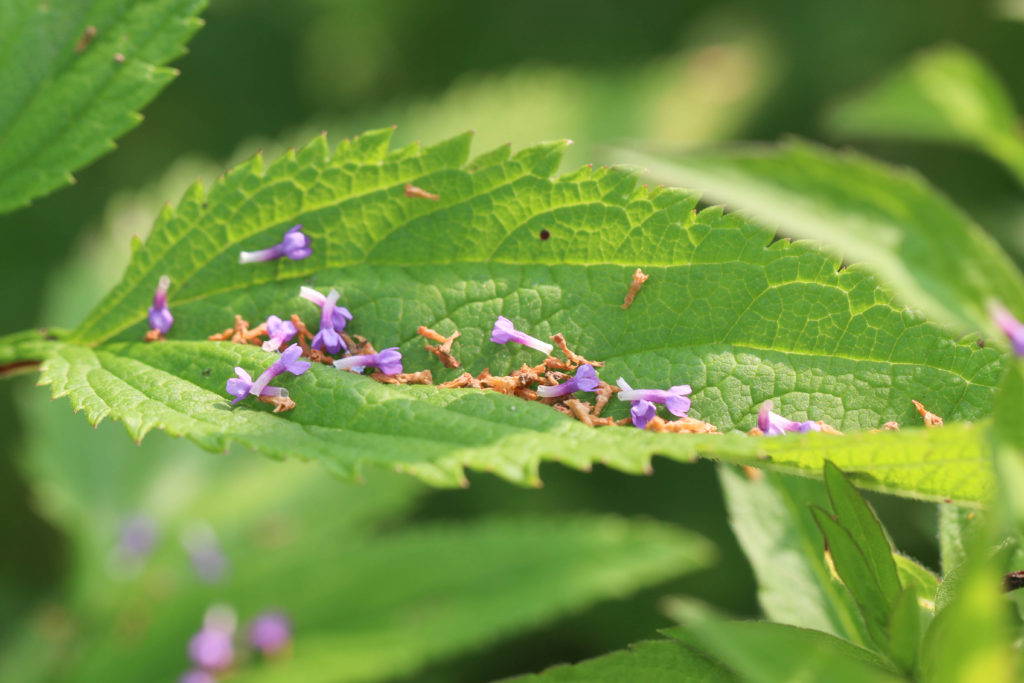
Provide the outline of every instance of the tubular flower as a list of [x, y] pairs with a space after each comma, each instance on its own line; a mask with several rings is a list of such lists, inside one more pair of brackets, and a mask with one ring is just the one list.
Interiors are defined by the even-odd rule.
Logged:
[[[334, 319], [337, 310], [336, 303], [339, 296], [337, 290], [331, 289], [322, 306], [320, 329], [314, 337], [311, 344], [314, 349], [323, 349], [332, 354], [339, 352], [343, 348], [347, 351], [347, 346], [340, 335]], [[345, 329], [343, 324], [340, 329]], [[348, 319], [352, 318], [349, 313]]]
[[[352, 315], [347, 308], [340, 306], [335, 306], [332, 315], [332, 320], [333, 328], [339, 332], [344, 329], [348, 321], [352, 320]], [[323, 308], [328, 298], [318, 291], [303, 285], [300, 289], [300, 297], [305, 299]]]
[[266, 325], [267, 331], [270, 339], [262, 344], [262, 348], [266, 351], [276, 351], [285, 343], [290, 340], [297, 334], [297, 330], [294, 324], [290, 321], [283, 320], [277, 316], [272, 315], [267, 318]]
[[172, 327], [174, 319], [167, 305], [167, 294], [170, 283], [170, 278], [166, 275], [162, 275], [159, 280], [153, 299], [153, 304], [148, 310], [148, 319], [151, 329], [159, 331], [162, 334], [166, 334]]
[[787, 432], [805, 433], [811, 431], [821, 431], [820, 425], [813, 421], [796, 422], [787, 419], [771, 411], [773, 405], [771, 401], [765, 401], [758, 412], [758, 427], [765, 436], [776, 436], [783, 435]]
[[624, 382], [623, 378], [619, 378], [617, 383], [621, 390], [618, 394], [618, 399], [632, 402], [642, 400], [654, 403], [663, 403], [670, 413], [678, 417], [685, 417], [691, 406], [691, 400], [688, 396], [691, 392], [691, 387], [687, 385], [679, 385], [671, 387], [667, 390], [649, 389], [632, 389]]
[[508, 319], [500, 315], [494, 324], [490, 340], [495, 343], [504, 344], [510, 341], [521, 344], [550, 355], [553, 350], [553, 345], [538, 339], [515, 329], [513, 323]]
[[994, 302], [989, 305], [990, 312], [994, 320], [1010, 340], [1015, 356], [1024, 357], [1024, 326], [1010, 311], [1000, 304]]
[[561, 397], [577, 391], [594, 391], [598, 388], [599, 379], [592, 365], [581, 365], [577, 370], [574, 377], [559, 385], [552, 386], [544, 385], [538, 386], [536, 391], [539, 397], [546, 398]]
[[[640, 429], [644, 429], [652, 418], [656, 415], [656, 407], [653, 402], [641, 397], [631, 399], [631, 408], [630, 413], [632, 422], [634, 426]], [[627, 400], [622, 397], [622, 393], [634, 391], [621, 377], [616, 381], [620, 389], [619, 396], [620, 400]]]
[[283, 613], [277, 612], [266, 612], [256, 617], [250, 626], [249, 635], [249, 641], [252, 647], [258, 650], [265, 655], [270, 655], [285, 649], [291, 642], [291, 623]]
[[302, 350], [297, 344], [293, 344], [282, 353], [278, 359], [253, 382], [251, 376], [241, 367], [235, 367], [236, 378], [228, 379], [226, 385], [226, 391], [237, 398], [230, 404], [235, 405], [249, 395], [287, 397], [289, 392], [283, 388], [269, 386], [270, 381], [286, 371], [296, 375], [301, 375], [309, 369], [310, 365], [308, 361], [299, 360]]
[[220, 629], [209, 626], [205, 626], [193, 636], [188, 643], [188, 653], [193, 663], [200, 668], [207, 671], [221, 671], [230, 667], [234, 659], [234, 651], [231, 634]]
[[285, 257], [294, 260], [302, 260], [313, 254], [310, 245], [310, 238], [303, 233], [301, 224], [297, 224], [287, 231], [280, 243], [266, 249], [252, 252], [243, 251], [239, 253], [239, 264], [246, 264], [267, 261]]
[[368, 367], [374, 367], [384, 374], [389, 375], [402, 373], [403, 369], [400, 352], [397, 347], [391, 347], [374, 354], [354, 355], [334, 361], [333, 366], [340, 370], [349, 370], [357, 373]]

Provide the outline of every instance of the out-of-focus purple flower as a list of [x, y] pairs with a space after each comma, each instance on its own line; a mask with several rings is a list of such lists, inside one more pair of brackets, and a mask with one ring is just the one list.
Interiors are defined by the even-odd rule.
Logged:
[[311, 346], [315, 349], [323, 349], [332, 354], [337, 353], [343, 348], [347, 351], [347, 347], [334, 324], [334, 314], [337, 309], [336, 303], [340, 295], [335, 289], [331, 289], [322, 307], [321, 321], [319, 330], [312, 340]]
[[208, 672], [199, 669], [195, 669], [186, 672], [178, 679], [178, 683], [217, 683], [217, 678]]
[[500, 344], [504, 344], [510, 342], [515, 342], [545, 353], [545, 354], [550, 355], [553, 349], [553, 345], [538, 339], [520, 331], [516, 330], [512, 322], [503, 316], [499, 316], [494, 324], [490, 341]]
[[[632, 399], [630, 413], [632, 422], [634, 426], [640, 429], [645, 429], [647, 425], [656, 414], [656, 406], [650, 401], [642, 398]], [[622, 392], [632, 391], [631, 387], [620, 377], [617, 382], [620, 389], [620, 400]]]
[[149, 516], [137, 515], [126, 520], [121, 526], [118, 543], [119, 552], [124, 559], [140, 560], [148, 556], [154, 546], [157, 536], [157, 529], [155, 523]]
[[260, 375], [250, 388], [250, 395], [261, 395], [273, 379], [287, 371], [297, 376], [306, 372], [311, 366], [311, 362], [300, 360], [302, 349], [298, 344], [291, 344], [271, 366]]
[[270, 655], [285, 649], [291, 641], [291, 623], [283, 613], [277, 612], [267, 612], [256, 617], [250, 626], [249, 639], [251, 646], [265, 655]]
[[991, 315], [996, 323], [1008, 337], [1011, 343], [1015, 356], [1024, 357], [1024, 325], [1007, 309], [1002, 305], [993, 301], [989, 306]]
[[226, 385], [226, 392], [236, 397], [231, 403], [233, 406], [248, 396], [253, 384], [251, 376], [241, 367], [235, 366], [235, 372], [238, 377], [228, 379]]
[[555, 386], [541, 385], [537, 387], [537, 395], [543, 398], [550, 398], [564, 396], [577, 391], [595, 391], [599, 384], [599, 379], [592, 365], [584, 364], [577, 369], [575, 376], [563, 383]]
[[691, 400], [688, 396], [691, 392], [691, 387], [687, 385], [680, 385], [674, 386], [667, 390], [649, 389], [632, 389], [625, 382], [623, 378], [619, 378], [617, 383], [621, 390], [618, 394], [618, 399], [633, 402], [642, 400], [654, 403], [661, 403], [665, 404], [670, 413], [678, 417], [685, 417], [691, 406]]
[[214, 583], [220, 580], [226, 574], [228, 567], [228, 559], [221, 548], [219, 541], [212, 527], [204, 523], [197, 523], [185, 530], [181, 537], [181, 542], [187, 553], [191, 563], [200, 580], [206, 583]]
[[170, 278], [166, 275], [162, 275], [159, 280], [157, 287], [154, 293], [153, 304], [148, 310], [148, 319], [151, 329], [157, 330], [163, 334], [167, 334], [173, 325], [174, 318], [169, 309], [167, 303], [167, 295], [170, 283]]
[[221, 671], [230, 667], [234, 660], [234, 650], [231, 633], [205, 626], [191, 638], [188, 644], [188, 653], [190, 658], [195, 665], [207, 671]]
[[789, 432], [805, 433], [811, 431], [821, 432], [821, 428], [819, 424], [813, 421], [796, 422], [785, 418], [771, 411], [773, 405], [771, 401], [764, 401], [758, 413], [758, 429], [766, 436], [779, 436]]
[[294, 260], [301, 260], [311, 256], [310, 238], [302, 232], [302, 224], [297, 224], [287, 231], [280, 243], [269, 248], [252, 252], [243, 251], [239, 253], [239, 264], [245, 264], [268, 261], [284, 257]]
[[[335, 306], [331, 315], [332, 328], [340, 333], [345, 328], [348, 321], [352, 320], [353, 316], [348, 309], [342, 306]], [[323, 308], [328, 298], [318, 291], [309, 287], [303, 286], [300, 289], [300, 297], [305, 299]]]
[[270, 338], [261, 347], [266, 351], [277, 351], [282, 345], [290, 340], [297, 334], [297, 330], [295, 326], [291, 321], [283, 320], [276, 315], [272, 315], [267, 318], [266, 324], [267, 332]]
[[333, 366], [340, 370], [349, 370], [355, 372], [360, 372], [367, 367], [377, 368], [381, 373], [389, 375], [402, 373], [403, 369], [401, 354], [397, 347], [389, 347], [376, 354], [366, 354], [350, 356], [334, 361]]

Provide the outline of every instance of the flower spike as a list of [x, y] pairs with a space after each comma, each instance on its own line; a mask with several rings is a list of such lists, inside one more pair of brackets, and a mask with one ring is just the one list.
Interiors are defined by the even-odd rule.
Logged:
[[174, 319], [167, 305], [167, 294], [170, 283], [170, 278], [166, 275], [162, 275], [159, 280], [153, 299], [153, 304], [148, 310], [148, 318], [151, 329], [159, 331], [162, 334], [166, 334], [172, 327]]
[[287, 231], [280, 243], [269, 248], [252, 252], [243, 251], [239, 253], [239, 264], [245, 264], [268, 261], [284, 257], [294, 260], [302, 260], [313, 254], [310, 245], [310, 238], [303, 233], [301, 224], [297, 224]]
[[490, 340], [495, 343], [504, 344], [510, 341], [521, 344], [550, 355], [554, 348], [552, 344], [543, 341], [515, 329], [513, 323], [508, 319], [500, 315], [494, 324]]
[[403, 368], [401, 360], [402, 356], [397, 347], [391, 347], [374, 354], [354, 355], [334, 361], [333, 366], [340, 370], [347, 370], [358, 373], [367, 367], [375, 367], [384, 375], [402, 374]]
[[771, 411], [773, 405], [771, 401], [764, 401], [758, 413], [758, 429], [766, 436], [779, 436], [789, 432], [805, 433], [811, 431], [821, 432], [821, 426], [813, 421], [796, 422], [787, 419]]
[[536, 392], [541, 398], [551, 398], [564, 396], [577, 391], [593, 392], [598, 388], [599, 380], [596, 372], [592, 365], [581, 365], [577, 370], [575, 376], [562, 384], [553, 386], [543, 385], [537, 387]]
[[991, 302], [989, 305], [990, 312], [995, 322], [1007, 336], [1011, 343], [1014, 353], [1019, 357], [1024, 357], [1024, 325], [1006, 308], [1002, 305], [996, 302]]
[[[620, 389], [617, 397], [621, 400], [634, 402], [633, 408], [637, 408], [635, 402], [642, 401], [653, 403], [663, 403], [670, 412], [677, 417], [686, 417], [691, 405], [691, 400], [688, 396], [692, 391], [690, 385], [679, 385], [671, 387], [667, 390], [649, 389], [633, 389], [620, 377], [617, 382]], [[644, 422], [644, 427], [653, 415], [650, 410], [645, 408], [640, 414], [644, 415], [651, 414]], [[639, 426], [635, 417], [634, 418], [634, 425]]]
[[270, 315], [265, 324], [270, 339], [262, 344], [262, 348], [266, 351], [276, 351], [286, 342], [290, 340], [297, 334], [297, 330], [294, 324], [290, 321], [285, 321], [274, 315]]

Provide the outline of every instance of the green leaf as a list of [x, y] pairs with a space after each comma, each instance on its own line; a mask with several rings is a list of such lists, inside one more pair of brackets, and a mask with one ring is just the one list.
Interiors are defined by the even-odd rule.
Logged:
[[967, 559], [967, 551], [972, 535], [977, 532], [982, 512], [976, 509], [952, 505], [939, 505], [939, 543], [941, 568], [944, 576], [963, 564]]
[[632, 644], [627, 650], [618, 651], [572, 665], [564, 664], [549, 668], [540, 673], [506, 679], [506, 683], [521, 683], [594, 682], [620, 683], [626, 681], [641, 683], [711, 683], [737, 681], [736, 677], [716, 661], [676, 641], [649, 641]]
[[823, 533], [837, 573], [856, 601], [872, 638], [880, 649], [884, 649], [887, 644], [886, 628], [890, 609], [890, 602], [868, 560], [860, 546], [848, 530], [842, 526], [824, 510], [812, 505], [811, 510], [816, 522]]
[[839, 136], [903, 139], [929, 141], [967, 146], [989, 155], [1003, 164], [1024, 184], [1024, 142], [1012, 96], [994, 72], [973, 53], [957, 45], [943, 45], [922, 52], [877, 83], [841, 102], [830, 111], [825, 122], [829, 129]]
[[809, 505], [826, 506], [829, 502], [822, 482], [767, 472], [761, 477], [748, 478], [730, 468], [722, 467], [719, 471], [731, 526], [757, 578], [759, 602], [766, 617], [772, 621], [830, 633], [860, 645], [869, 642], [859, 611], [850, 593], [834, 579], [824, 561], [821, 531], [814, 522]]
[[[958, 341], [914, 314], [893, 306], [889, 295], [861, 271], [839, 269], [837, 262], [810, 244], [771, 243], [771, 233], [714, 209], [694, 214], [697, 197], [681, 191], [637, 188], [635, 175], [618, 169], [584, 169], [552, 180], [564, 144], [546, 143], [513, 155], [504, 147], [470, 161], [468, 135], [422, 150], [416, 146], [388, 151], [390, 129], [344, 141], [332, 155], [323, 136], [265, 168], [259, 157], [230, 172], [207, 192], [195, 184], [176, 209], [166, 208], [145, 245], [135, 251], [124, 278], [44, 364], [42, 380], [96, 421], [106, 416], [122, 420], [136, 440], [156, 426], [217, 451], [236, 441], [274, 457], [312, 457], [349, 476], [364, 462], [411, 472], [437, 485], [459, 485], [466, 467], [493, 472], [514, 481], [537, 484], [539, 462], [552, 459], [583, 470], [596, 461], [629, 472], [646, 472], [655, 453], [684, 461], [703, 454], [743, 462], [814, 472], [827, 454], [872, 486], [927, 497], [983, 501], [991, 484], [990, 464], [976, 454], [978, 428], [952, 425], [941, 434], [802, 435], [776, 439], [648, 433], [626, 427], [591, 429], [542, 405], [482, 391], [384, 385], [324, 366], [283, 382], [299, 406], [288, 415], [272, 415], [258, 402], [228, 410], [224, 384], [236, 365], [259, 373], [271, 357], [254, 347], [202, 341], [241, 314], [253, 322], [298, 311], [315, 327], [316, 307], [297, 297], [299, 285], [338, 289], [355, 318], [350, 328], [380, 347], [399, 345], [409, 369], [430, 368], [438, 380], [454, 376], [423, 350], [418, 325], [463, 332], [455, 350], [469, 371], [503, 373], [538, 359], [534, 351], [489, 343], [493, 319], [504, 314], [536, 337], [562, 331], [580, 354], [607, 362], [604, 378], [623, 376], [640, 387], [683, 381], [693, 385], [694, 414], [725, 431], [753, 428], [759, 404], [770, 397], [787, 417], [821, 419], [846, 431], [873, 428], [890, 419], [914, 425], [913, 397], [950, 420], [978, 420], [988, 412], [1001, 361], [997, 352]], [[314, 240], [310, 259], [238, 266], [237, 251], [269, 246], [297, 222]], [[175, 326], [167, 343], [139, 344], [156, 279], [169, 273]], [[637, 265], [652, 275], [631, 308], [619, 307]], [[404, 196], [407, 182], [441, 195], [439, 202]], [[628, 407], [614, 400], [608, 414], [622, 418]]]
[[689, 622], [686, 626], [664, 630], [665, 634], [687, 644], [698, 644], [726, 666], [735, 671], [740, 680], [756, 683], [775, 683], [779, 681], [806, 681], [827, 680], [831, 682], [892, 682], [904, 680], [890, 671], [888, 665], [874, 653], [822, 632], [767, 622], [731, 622], [717, 617], [707, 617]]
[[921, 636], [921, 624], [917, 593], [914, 587], [908, 587], [901, 592], [893, 604], [889, 619], [887, 631], [888, 637], [887, 649], [894, 662], [903, 670], [907, 672], [912, 672], [916, 664]]
[[929, 570], [912, 559], [901, 554], [893, 554], [898, 572], [901, 587], [913, 589], [925, 615], [933, 613], [935, 596], [939, 583], [939, 578]]
[[204, 0], [98, 0], [93, 2], [6, 0], [0, 11], [0, 29], [5, 37], [0, 49], [0, 141], [0, 212], [13, 210], [74, 180], [71, 173], [114, 148], [113, 140], [137, 125], [142, 117], [137, 112], [173, 79], [178, 71], [163, 65], [184, 53], [184, 45], [203, 22], [196, 16], [206, 4]]
[[939, 322], [952, 324], [966, 331], [981, 330], [1002, 339], [987, 310], [988, 300], [997, 299], [1019, 313], [1024, 313], [1024, 278], [998, 244], [965, 214], [912, 170], [895, 168], [853, 152], [838, 152], [810, 143], [793, 140], [777, 146], [751, 145], [695, 152], [673, 157], [633, 154], [629, 157], [651, 168], [653, 175], [663, 182], [706, 189], [714, 200], [727, 202], [732, 208], [747, 210], [791, 236], [812, 238], [831, 245], [848, 263], [861, 264], [878, 274], [902, 302], [921, 310]]
[[892, 546], [879, 520], [864, 498], [837, 467], [830, 461], [826, 461], [824, 468], [824, 479], [836, 520], [856, 541], [887, 602], [891, 604], [897, 599], [902, 589], [893, 555]]

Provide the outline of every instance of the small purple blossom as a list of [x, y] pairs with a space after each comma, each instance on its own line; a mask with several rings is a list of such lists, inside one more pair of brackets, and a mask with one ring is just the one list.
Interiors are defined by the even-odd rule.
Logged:
[[270, 315], [265, 323], [270, 339], [262, 344], [262, 348], [266, 351], [277, 351], [282, 345], [290, 340], [297, 334], [297, 330], [295, 326], [291, 321], [283, 320], [275, 315]]
[[148, 319], [151, 329], [157, 330], [164, 335], [170, 330], [174, 322], [174, 318], [169, 309], [167, 303], [167, 295], [170, 284], [170, 278], [166, 275], [162, 275], [159, 280], [157, 287], [154, 293], [153, 304], [148, 310]]
[[347, 351], [347, 347], [334, 323], [335, 311], [337, 310], [336, 303], [340, 295], [335, 289], [331, 289], [322, 306], [320, 329], [314, 337], [311, 344], [314, 349], [323, 349], [332, 354], [337, 353], [343, 348]]
[[243, 251], [239, 253], [239, 264], [245, 264], [268, 261], [284, 257], [294, 260], [302, 260], [313, 254], [310, 245], [310, 238], [303, 233], [301, 224], [297, 224], [287, 231], [280, 243], [269, 248], [252, 252]]
[[156, 542], [157, 534], [156, 524], [149, 516], [137, 515], [128, 519], [122, 524], [118, 541], [118, 549], [123, 558], [134, 560], [141, 560], [148, 556]]
[[789, 432], [805, 433], [810, 431], [821, 432], [821, 426], [813, 421], [796, 422], [785, 418], [771, 411], [773, 405], [771, 401], [765, 401], [759, 409], [757, 425], [759, 430], [766, 436], [779, 436]]
[[577, 369], [576, 375], [560, 385], [551, 386], [543, 385], [537, 387], [537, 394], [543, 398], [561, 397], [577, 391], [591, 392], [597, 390], [599, 383], [599, 379], [592, 365], [583, 364]]
[[221, 548], [218, 538], [212, 527], [204, 523], [196, 523], [187, 529], [181, 536], [181, 542], [187, 553], [193, 568], [202, 582], [207, 583], [214, 583], [220, 580], [226, 574], [228, 567], [228, 559]]
[[553, 345], [538, 339], [515, 329], [513, 323], [508, 319], [500, 315], [494, 324], [490, 341], [500, 344], [504, 344], [510, 341], [524, 345], [549, 355], [553, 349]]
[[287, 647], [291, 640], [291, 625], [289, 619], [281, 612], [266, 612], [256, 617], [250, 626], [249, 635], [249, 641], [252, 647], [258, 650], [265, 655], [270, 655], [280, 651]]
[[[656, 407], [652, 401], [641, 398], [636, 398], [631, 401], [631, 408], [630, 413], [632, 422], [635, 427], [641, 429], [645, 429], [647, 425], [656, 414]], [[631, 387], [620, 377], [617, 382], [620, 388], [620, 399], [624, 400], [621, 395], [622, 391], [633, 391]]]
[[663, 403], [670, 413], [678, 417], [685, 417], [691, 406], [691, 400], [688, 396], [691, 392], [691, 387], [687, 385], [679, 385], [671, 387], [667, 390], [649, 389], [633, 389], [620, 377], [617, 383], [621, 390], [618, 394], [618, 399], [632, 402], [642, 400], [654, 403]]
[[1009, 338], [1015, 355], [1020, 357], [1024, 357], [1024, 325], [1007, 309], [1003, 305], [993, 302], [989, 306], [990, 312], [995, 322]]
[[[353, 316], [348, 309], [342, 306], [335, 306], [331, 318], [333, 328], [339, 332], [344, 330], [348, 321], [352, 320]], [[326, 296], [314, 289], [304, 286], [300, 287], [300, 297], [305, 299], [323, 308], [327, 300]]]
[[216, 677], [209, 673], [200, 669], [194, 669], [184, 673], [178, 680], [178, 683], [217, 683]]
[[231, 634], [219, 629], [205, 626], [191, 638], [188, 644], [188, 654], [193, 663], [200, 668], [209, 671], [221, 671], [230, 667], [234, 660], [234, 650]]
[[278, 359], [253, 382], [251, 376], [242, 368], [236, 366], [235, 371], [237, 378], [230, 378], [226, 384], [226, 392], [236, 397], [230, 404], [234, 405], [250, 395], [261, 396], [288, 396], [288, 392], [285, 388], [269, 386], [270, 381], [286, 371], [296, 375], [300, 375], [307, 371], [311, 364], [307, 361], [298, 360], [303, 352], [298, 344], [292, 344], [277, 358]]
[[389, 375], [402, 373], [403, 369], [400, 352], [397, 347], [391, 347], [374, 354], [367, 354], [350, 356], [334, 361], [333, 366], [340, 370], [349, 370], [355, 372], [360, 372], [367, 367], [376, 367], [381, 373]]

